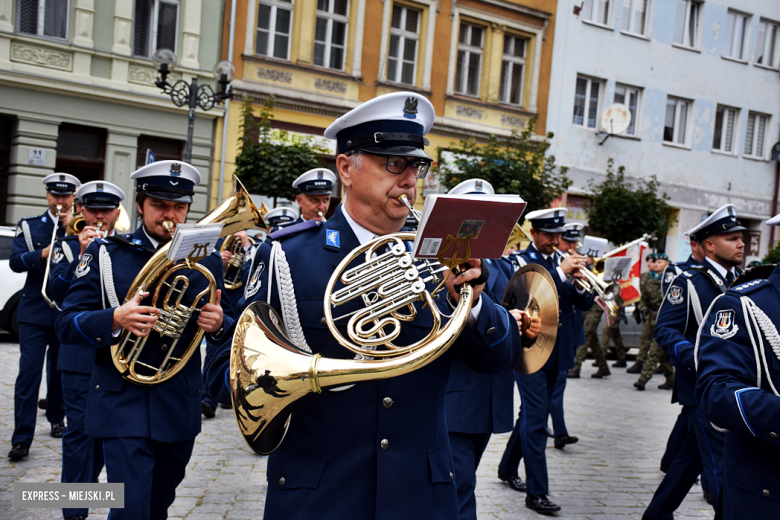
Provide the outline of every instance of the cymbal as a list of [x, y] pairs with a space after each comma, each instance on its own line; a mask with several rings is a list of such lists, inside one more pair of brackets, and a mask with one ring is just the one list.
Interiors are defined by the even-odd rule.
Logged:
[[523, 348], [520, 360], [515, 369], [522, 374], [531, 374], [542, 368], [549, 358], [555, 345], [559, 320], [559, 306], [556, 286], [549, 272], [541, 266], [536, 264], [529, 264], [517, 270], [510, 280], [503, 295], [502, 304], [506, 309], [519, 309], [540, 317], [542, 321], [541, 331], [537, 337], [535, 343], [527, 348]]

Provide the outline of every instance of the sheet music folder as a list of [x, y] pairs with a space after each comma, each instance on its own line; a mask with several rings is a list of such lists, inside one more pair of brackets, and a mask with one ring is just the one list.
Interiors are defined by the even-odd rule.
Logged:
[[[496, 259], [502, 256], [514, 226], [526, 207], [526, 203], [519, 195], [465, 195], [431, 194], [426, 197], [422, 212], [421, 222], [413, 246], [414, 258], [437, 258], [438, 253], [448, 247], [448, 239], [465, 238], [469, 237], [470, 258], [485, 259]], [[451, 244], [443, 256], [450, 257], [453, 248]], [[459, 251], [463, 253], [463, 244]]]

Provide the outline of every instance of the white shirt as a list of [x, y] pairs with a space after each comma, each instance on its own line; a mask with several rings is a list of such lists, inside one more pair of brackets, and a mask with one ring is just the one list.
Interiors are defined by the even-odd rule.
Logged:
[[[362, 245], [376, 237], [377, 235], [365, 228], [354, 220], [347, 211], [345, 206], [342, 204], [342, 211], [349, 225], [361, 245]], [[473, 326], [478, 319], [480, 314], [482, 303], [481, 296], [473, 306], [468, 321], [467, 326]]]
[[156, 240], [149, 235], [145, 228], [145, 226], [142, 226], [143, 231], [155, 250], [157, 249], [159, 245], [159, 241]]

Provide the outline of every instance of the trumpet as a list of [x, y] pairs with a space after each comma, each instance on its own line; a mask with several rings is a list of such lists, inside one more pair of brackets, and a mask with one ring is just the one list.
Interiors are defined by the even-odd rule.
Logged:
[[49, 247], [49, 253], [47, 260], [41, 291], [42, 296], [51, 308], [56, 308], [57, 310], [61, 310], [57, 303], [49, 298], [46, 292], [46, 289], [50, 271], [53, 254], [53, 246], [57, 238], [57, 232], [59, 225], [63, 207], [62, 203], [56, 205], [57, 212], [54, 221], [54, 226]]
[[[578, 270], [583, 275], [583, 279], [577, 281], [587, 292], [594, 292], [604, 301], [612, 315], [616, 317], [619, 307], [614, 301], [621, 291], [621, 286], [617, 281], [605, 282], [600, 275], [595, 273], [584, 267], [579, 267]], [[553, 246], [553, 249], [565, 258], [570, 258], [569, 254]], [[578, 248], [582, 244], [578, 243]]]
[[635, 240], [625, 244], [613, 250], [606, 253], [601, 257], [593, 259], [594, 261], [593, 273], [602, 274], [605, 269], [606, 259], [626, 250], [627, 249], [642, 242], [651, 240], [655, 238], [655, 232], [650, 234], [643, 234], [643, 236]]

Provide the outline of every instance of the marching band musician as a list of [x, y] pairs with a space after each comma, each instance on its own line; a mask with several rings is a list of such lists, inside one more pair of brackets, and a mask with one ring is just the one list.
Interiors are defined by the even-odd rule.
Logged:
[[[780, 415], [780, 337], [776, 328], [780, 322], [780, 268], [776, 267], [767, 279], [755, 279], [730, 288], [723, 296], [718, 296], [708, 310], [700, 328], [695, 354], [697, 367], [696, 395], [702, 416], [715, 426], [725, 429], [725, 439], [721, 499], [718, 509], [724, 520], [736, 520], [746, 518], [774, 518], [778, 515], [777, 497], [780, 492], [780, 480], [777, 469], [780, 465], [780, 453], [778, 419]], [[767, 225], [780, 225], [780, 214], [767, 221]]]
[[[143, 223], [133, 234], [94, 240], [86, 249], [74, 271], [74, 279], [65, 299], [62, 312], [57, 322], [61, 340], [95, 352], [86, 413], [86, 434], [103, 439], [106, 469], [109, 483], [124, 482], [125, 500], [124, 509], [111, 509], [111, 519], [133, 519], [166, 518], [168, 508], [174, 501], [176, 488], [183, 478], [201, 423], [201, 388], [202, 384], [200, 351], [196, 350], [182, 370], [165, 382], [149, 386], [125, 381], [113, 364], [110, 348], [124, 328], [136, 336], [144, 337], [150, 334], [160, 312], [158, 308], [149, 306], [149, 293], [137, 294], [123, 304], [119, 299], [126, 295], [136, 276], [159, 246], [170, 241], [173, 234], [162, 225], [168, 220], [177, 226], [185, 221], [194, 193], [194, 186], [200, 182], [200, 173], [191, 165], [174, 161], [159, 161], [142, 167], [130, 176], [137, 181], [136, 208]], [[203, 304], [200, 312], [187, 323], [175, 347], [173, 357], [181, 356], [198, 328], [204, 329], [206, 341], [215, 342], [231, 321], [223, 312], [220, 297], [223, 285], [221, 260], [218, 253], [212, 253], [199, 263], [213, 273], [218, 287], [215, 304]], [[170, 340], [153, 332], [138, 359], [144, 363], [157, 367], [166, 355]], [[195, 295], [207, 287], [206, 278], [196, 273], [189, 280], [189, 285], [182, 302], [189, 304]], [[176, 273], [186, 275], [195, 271], [182, 269]], [[157, 281], [146, 290], [154, 291]]]
[[[492, 433], [504, 433], [512, 430], [514, 413], [513, 400], [514, 378], [512, 372], [494, 374], [477, 372], [468, 367], [460, 356], [456, 355], [452, 357], [446, 397], [446, 418], [455, 467], [455, 480], [457, 488], [461, 520], [477, 519], [477, 513], [475, 493], [476, 471]], [[500, 264], [501, 260], [484, 260], [488, 263], [490, 275], [484, 288], [496, 302], [501, 302], [509, 279]], [[480, 179], [470, 179], [459, 184], [449, 191], [450, 195], [494, 194], [494, 189], [487, 181]], [[524, 332], [529, 341], [540, 331], [540, 317], [532, 316], [530, 329]]]
[[300, 191], [295, 200], [300, 208], [300, 214], [295, 221], [297, 223], [304, 222], [308, 220], [315, 220], [322, 221], [329, 209], [333, 187], [337, 180], [335, 174], [330, 170], [326, 168], [316, 168], [306, 172], [300, 176], [293, 182], [292, 186]]
[[297, 220], [299, 218], [298, 213], [294, 208], [286, 206], [278, 206], [267, 213], [264, 217], [270, 232], [274, 232], [284, 227], [294, 224]]
[[[445, 417], [445, 395], [452, 357], [458, 353], [471, 368], [484, 372], [508, 372], [517, 364], [521, 350], [517, 321], [484, 292], [484, 282], [474, 286], [474, 306], [465, 329], [447, 352], [421, 369], [395, 378], [363, 382], [296, 402], [294, 418], [280, 447], [269, 456], [267, 475], [269, 483], [264, 513], [266, 518], [303, 519], [317, 517], [360, 519], [457, 519], [458, 501], [451, 448]], [[424, 178], [432, 161], [424, 151], [425, 136], [434, 122], [434, 108], [428, 100], [417, 93], [399, 92], [380, 96], [357, 107], [332, 123], [324, 136], [338, 140], [337, 168], [346, 192], [346, 200], [326, 223], [307, 221], [270, 235], [270, 240], [259, 247], [245, 293], [246, 304], [267, 300], [279, 313], [281, 298], [293, 291], [305, 342], [313, 352], [334, 358], [351, 359], [354, 355], [339, 345], [325, 325], [323, 307], [326, 284], [338, 263], [363, 242], [401, 230], [407, 218], [408, 208], [397, 199], [403, 194], [415, 201], [418, 178]], [[227, 395], [226, 378], [232, 333], [229, 329], [225, 342], [206, 370], [211, 392]], [[471, 259], [467, 271], [447, 280], [447, 292], [435, 301], [449, 315], [451, 302], [460, 298], [452, 284], [484, 279], [480, 260]], [[276, 282], [270, 295], [268, 289], [278, 270], [270, 274], [269, 259], [272, 250], [276, 250], [274, 267], [284, 253], [291, 278], [281, 290]], [[411, 342], [424, 338], [430, 329], [410, 321], [403, 334]]]
[[659, 309], [656, 321], [655, 340], [666, 352], [675, 369], [673, 403], [678, 400], [688, 418], [689, 430], [685, 440], [655, 493], [651, 502], [644, 514], [644, 518], [655, 520], [670, 520], [701, 472], [707, 480], [712, 504], [717, 504], [722, 485], [723, 433], [713, 428], [709, 421], [703, 419], [699, 411], [696, 398], [696, 370], [694, 360], [694, 344], [698, 329], [709, 306], [716, 297], [726, 291], [738, 274], [736, 266], [742, 263], [744, 247], [742, 233], [746, 228], [739, 223], [735, 206], [727, 203], [686, 234], [700, 244], [705, 255], [702, 266], [687, 269], [672, 282]]
[[[24, 218], [18, 222], [9, 263], [12, 270], [19, 273], [28, 272], [18, 307], [20, 357], [18, 373], [14, 389], [14, 432], [12, 438], [12, 448], [7, 456], [12, 460], [19, 460], [28, 456], [35, 430], [36, 410], [44, 360], [47, 359], [47, 382], [46, 415], [51, 425], [51, 437], [61, 438], [65, 430], [61, 380], [57, 366], [58, 352], [60, 343], [55, 332], [54, 323], [56, 316], [55, 311], [44, 299], [41, 292], [50, 250], [53, 232], [59, 239], [65, 235], [65, 228], [72, 217], [70, 213], [76, 191], [81, 183], [75, 176], [64, 173], [55, 173], [45, 177], [42, 182], [46, 186], [47, 212], [39, 216]], [[59, 220], [55, 219], [60, 205]]]
[[[582, 309], [590, 308], [594, 296], [577, 287], [567, 280], [567, 274], [581, 279], [580, 268], [586, 268], [586, 258], [575, 253], [560, 261], [555, 251], [565, 224], [567, 208], [553, 208], [530, 212], [526, 217], [532, 224], [531, 232], [532, 242], [527, 249], [513, 256], [521, 266], [530, 263], [536, 263], [548, 270], [555, 283], [559, 299], [559, 325], [555, 345], [550, 357], [541, 370], [529, 375], [515, 375], [522, 402], [522, 409], [509, 440], [498, 469], [499, 478], [510, 483], [518, 479], [518, 468], [521, 457], [525, 459], [526, 479], [526, 507], [542, 514], [551, 514], [561, 510], [559, 506], [548, 499], [549, 489], [545, 452], [547, 437], [546, 428], [552, 395], [562, 371], [565, 382], [566, 371], [574, 365], [574, 348], [572, 334], [572, 308], [576, 306]], [[579, 441], [565, 432], [555, 431], [555, 445], [562, 447]]]
[[[104, 461], [102, 441], [87, 434], [85, 430], [85, 421], [90, 379], [95, 359], [94, 347], [83, 344], [71, 344], [66, 341], [61, 343], [58, 368], [61, 372], [64, 404], [67, 420], [67, 428], [63, 437], [62, 456], [62, 483], [86, 483], [97, 482]], [[126, 195], [119, 187], [106, 181], [92, 181], [81, 186], [77, 192], [78, 199], [82, 201], [82, 212], [85, 224], [80, 234], [65, 237], [55, 243], [49, 282], [50, 297], [61, 306], [73, 279], [74, 273], [89, 244], [95, 239], [115, 235], [114, 227], [122, 210], [118, 207]], [[89, 512], [87, 508], [63, 508], [64, 520], [84, 520]]]

